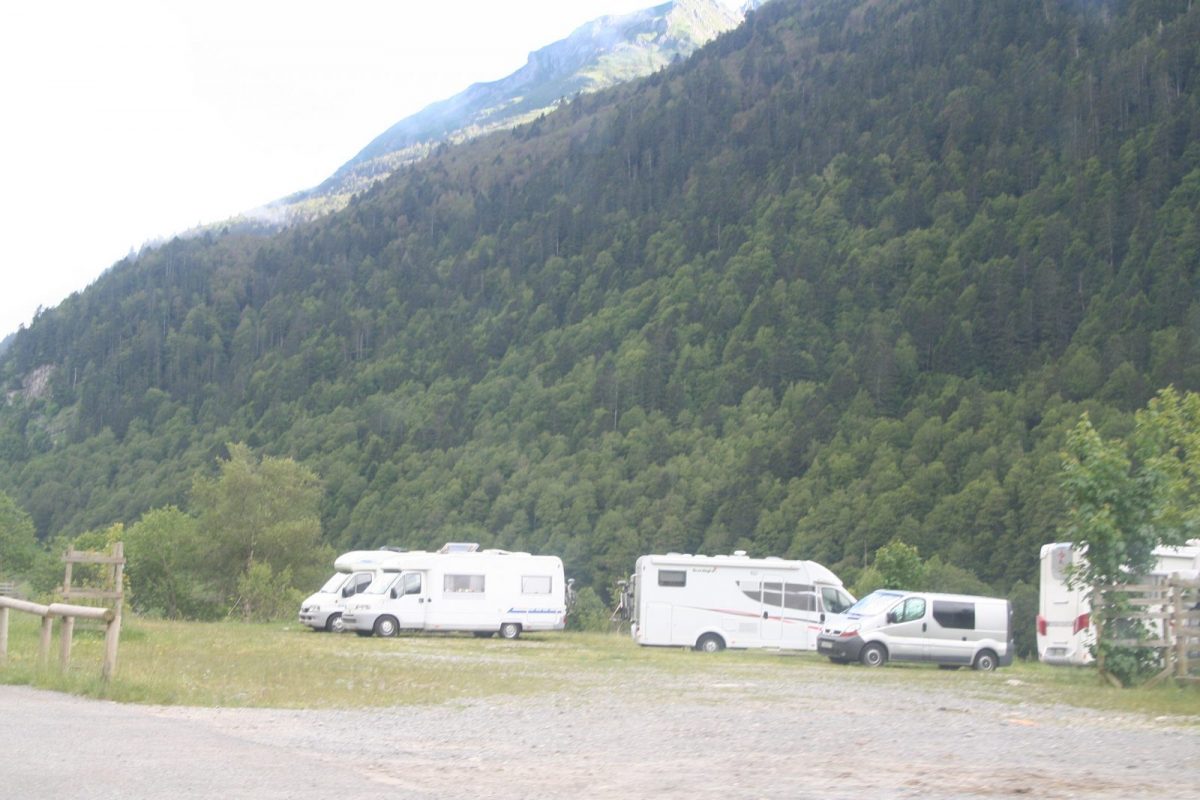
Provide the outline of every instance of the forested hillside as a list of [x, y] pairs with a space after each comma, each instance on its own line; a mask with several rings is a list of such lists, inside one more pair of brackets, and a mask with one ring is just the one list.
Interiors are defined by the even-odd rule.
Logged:
[[1003, 590], [1032, 576], [1040, 545], [1053, 539], [1065, 508], [1057, 484], [1064, 436], [1085, 409], [1105, 435], [1119, 433], [1159, 387], [1200, 390], [1200, 104], [1200, 6], [1187, 1], [1098, 2], [773, 0], [686, 62], [619, 89], [582, 97], [532, 125], [440, 151], [356, 199], [346, 211], [266, 240], [228, 236], [174, 243], [122, 264], [18, 334], [0, 365], [9, 400], [0, 414], [0, 488], [30, 513], [41, 537], [96, 528], [184, 499], [195, 473], [211, 474], [229, 442], [300, 461], [323, 479], [322, 535], [338, 548], [461, 540], [563, 555], [570, 574], [603, 590], [645, 551], [750, 552], [817, 559], [848, 575], [896, 537]]

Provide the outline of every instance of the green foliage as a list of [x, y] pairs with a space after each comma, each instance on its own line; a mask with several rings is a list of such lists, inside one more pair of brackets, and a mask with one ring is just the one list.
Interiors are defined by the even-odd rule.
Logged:
[[879, 573], [884, 585], [889, 588], [913, 590], [919, 588], [924, 579], [925, 568], [916, 548], [901, 541], [895, 540], [876, 551], [874, 567]]
[[1037, 586], [1021, 581], [1014, 585], [1008, 594], [1012, 609], [1012, 631], [1016, 657], [1032, 660], [1037, 657], [1036, 628], [1039, 600], [1039, 592]]
[[38, 544], [34, 527], [31, 518], [6, 494], [0, 491], [0, 576], [10, 579], [26, 577], [32, 568], [38, 556]]
[[303, 591], [295, 587], [290, 567], [284, 567], [278, 574], [266, 562], [252, 562], [238, 577], [236, 590], [237, 596], [236, 608], [240, 609], [242, 619], [247, 622], [263, 622], [279, 620], [294, 615], [305, 595]]
[[588, 586], [577, 591], [573, 607], [567, 620], [567, 626], [568, 630], [589, 631], [607, 631], [610, 627], [610, 611], [598, 594], [592, 587]]
[[150, 510], [126, 530], [124, 540], [127, 578], [131, 588], [129, 602], [139, 613], [160, 615], [172, 619], [180, 618], [209, 619], [221, 614], [221, 598], [206, 585], [207, 569], [206, 564], [211, 555], [209, 543], [201, 537], [195, 518], [174, 507]]
[[[201, 550], [204, 576], [224, 602], [238, 604], [247, 620], [294, 612], [296, 603], [271, 602], [262, 592], [292, 597], [285, 589], [316, 586], [334, 558], [333, 549], [320, 541], [319, 507], [321, 488], [315, 473], [290, 459], [269, 457], [256, 458], [245, 444], [230, 444], [228, 459], [221, 459], [216, 477], [198, 476], [193, 484], [191, 506], [196, 516], [196, 529], [203, 542]], [[264, 579], [264, 586], [250, 590], [256, 579]]]
[[[1078, 563], [1069, 578], [1072, 586], [1099, 587], [1128, 583], [1131, 577], [1147, 574], [1155, 564], [1154, 548], [1164, 545], [1181, 545], [1197, 528], [1198, 513], [1193, 503], [1200, 485], [1200, 396], [1190, 392], [1181, 396], [1168, 387], [1136, 414], [1134, 427], [1127, 438], [1104, 440], [1085, 413], [1068, 437], [1063, 459], [1062, 487], [1070, 502], [1062, 533], [1087, 557]], [[1112, 639], [1148, 638], [1151, 632], [1142, 624], [1124, 619], [1133, 609], [1123, 593], [1109, 593], [1095, 621], [1101, 631], [1096, 646], [1098, 659], [1102, 657], [1105, 669], [1127, 685], [1149, 676], [1155, 666], [1148, 650], [1115, 646]]]

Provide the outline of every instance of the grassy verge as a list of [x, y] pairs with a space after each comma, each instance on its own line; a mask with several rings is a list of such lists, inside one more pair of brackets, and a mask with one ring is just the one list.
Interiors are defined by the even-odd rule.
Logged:
[[618, 689], [634, 676], [683, 692], [696, 683], [749, 682], [768, 687], [774, 682], [800, 680], [884, 681], [934, 691], [945, 684], [1001, 702], [1055, 704], [1187, 718], [1200, 725], [1200, 688], [1164, 685], [1151, 689], [1116, 690], [1100, 683], [1093, 669], [1052, 668], [1036, 663], [1020, 663], [989, 676], [966, 670], [947, 672], [924, 665], [893, 665], [881, 670], [834, 666], [812, 654], [783, 654], [775, 652], [731, 652], [707, 656], [678, 649], [640, 648], [624, 636], [574, 633], [526, 635], [514, 642], [457, 635], [416, 635], [385, 639], [315, 633], [295, 624], [190, 623], [127, 619], [122, 636], [117, 676], [108, 686], [100, 681], [103, 632], [78, 624], [69, 671], [58, 670], [58, 628], [48, 666], [37, 664], [38, 620], [28, 615], [11, 614], [8, 662], [0, 665], [0, 681], [128, 702], [176, 705], [302, 708], [346, 708], [437, 703], [460, 699], [608, 686]]

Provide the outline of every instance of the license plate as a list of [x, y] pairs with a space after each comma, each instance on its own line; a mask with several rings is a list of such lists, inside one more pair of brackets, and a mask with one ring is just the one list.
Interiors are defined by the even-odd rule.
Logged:
[[819, 650], [827, 650], [832, 649], [831, 643], [825, 642], [819, 642], [818, 647]]

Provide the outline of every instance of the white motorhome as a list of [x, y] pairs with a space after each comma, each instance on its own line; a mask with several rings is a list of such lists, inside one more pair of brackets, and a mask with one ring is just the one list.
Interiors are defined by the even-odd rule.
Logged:
[[567, 585], [561, 560], [553, 556], [540, 556], [494, 549], [478, 550], [476, 545], [451, 543], [435, 553], [406, 553], [400, 574], [381, 579], [351, 601], [342, 617], [345, 628], [363, 636], [395, 636], [402, 630], [427, 631], [468, 631], [482, 637], [498, 633], [505, 639], [516, 639], [522, 632], [564, 630], [567, 613]]
[[[1095, 642], [1095, 630], [1091, 623], [1089, 590], [1085, 587], [1071, 587], [1068, 582], [1070, 571], [1083, 561], [1084, 556], [1068, 542], [1044, 544], [1040, 552], [1039, 606], [1037, 620], [1037, 650], [1039, 659], [1047, 664], [1081, 666], [1093, 662], [1092, 647]], [[1167, 577], [1174, 575], [1193, 577], [1200, 568], [1200, 540], [1193, 540], [1181, 547], [1159, 547], [1154, 550], [1156, 561], [1151, 577]]]
[[740, 550], [729, 556], [713, 556], [682, 554], [646, 555], [639, 557], [628, 585], [632, 639], [642, 645], [686, 646], [710, 653], [728, 648], [814, 649], [823, 616], [844, 609], [854, 602], [836, 575], [817, 562], [772, 558], [751, 558]]
[[335, 572], [318, 591], [309, 596], [302, 602], [299, 612], [299, 622], [318, 631], [339, 632], [343, 630], [342, 615], [346, 600], [366, 590], [379, 574], [389, 571], [398, 573], [399, 567], [395, 563], [398, 552], [392, 548], [368, 551], [353, 551], [342, 554], [334, 562]]
[[1011, 621], [1011, 605], [1007, 599], [975, 596], [892, 590], [878, 590], [861, 599], [843, 613], [829, 616], [818, 639], [818, 651], [835, 663], [858, 661], [867, 666], [881, 666], [891, 660], [924, 661], [950, 667], [970, 665], [981, 672], [1012, 664], [1014, 649]]

